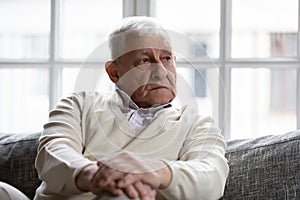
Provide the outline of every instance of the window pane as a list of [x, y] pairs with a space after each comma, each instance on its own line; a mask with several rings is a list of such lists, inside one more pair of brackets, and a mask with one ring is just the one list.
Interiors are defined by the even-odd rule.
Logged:
[[[83, 65], [82, 67], [70, 68], [62, 68], [62, 96], [65, 96], [73, 92], [84, 91], [94, 91], [99, 90], [99, 87], [103, 87], [102, 80], [103, 73], [105, 70], [103, 71], [104, 67], [102, 68], [98, 66], [100, 65], [104, 66], [104, 62], [103, 64], [94, 65]], [[111, 81], [108, 79], [104, 81]]]
[[73, 58], [80, 59], [85, 58], [102, 42], [107, 39], [109, 33], [120, 21], [122, 17], [122, 0], [113, 0], [115, 1], [107, 0], [90, 0], [86, 1], [80, 0], [64, 0], [62, 4], [61, 20], [61, 41], [62, 47], [58, 49], [62, 49], [59, 55], [63, 58]]
[[198, 109], [199, 114], [205, 116], [212, 116], [217, 123], [218, 115], [218, 97], [219, 87], [218, 89], [219, 83], [219, 73], [217, 69], [196, 69], [187, 65], [185, 67], [181, 67], [177, 68], [177, 95], [182, 104], [183, 105], [190, 104], [195, 104], [195, 109]]
[[278, 134], [294, 130], [296, 129], [296, 70], [281, 70], [259, 69], [254, 69], [248, 68], [240, 69], [232, 68], [231, 97], [231, 138], [235, 139], [236, 138], [255, 137], [270, 134]]
[[48, 73], [46, 69], [0, 69], [0, 91], [1, 95], [0, 102], [0, 122], [0, 132], [15, 132], [34, 131], [38, 131], [42, 130], [43, 124], [47, 121], [48, 115]]
[[81, 68], [63, 68], [62, 71], [62, 97], [64, 97], [69, 94], [75, 91], [74, 90], [74, 89], [77, 76], [80, 69]]
[[[188, 58], [196, 58], [206, 56], [217, 58], [219, 55], [219, 41], [220, 19], [220, 0], [190, 0], [185, 2], [181, 1], [165, 0], [155, 0], [155, 15], [164, 26], [168, 29], [172, 31], [177, 31], [192, 38], [198, 45], [195, 44], [191, 46], [192, 45], [179, 44], [184, 48], [189, 51]], [[198, 46], [201, 45], [204, 51]]]
[[44, 0], [7, 0], [5, 1], [0, 1], [0, 58], [11, 59], [44, 58], [48, 57], [50, 21], [50, 1]]
[[256, 58], [275, 57], [295, 57], [297, 54], [297, 40], [298, 18], [297, 7], [298, 9], [298, 0], [251, 0], [253, 1], [245, 0], [232, 0], [232, 58], [251, 58], [258, 57]]

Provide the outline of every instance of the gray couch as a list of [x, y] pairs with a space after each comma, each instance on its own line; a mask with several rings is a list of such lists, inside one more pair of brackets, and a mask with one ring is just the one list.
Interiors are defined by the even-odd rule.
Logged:
[[[300, 130], [294, 132], [273, 136], [272, 135], [253, 139], [235, 140], [227, 141], [228, 147], [226, 155], [229, 161], [230, 171], [227, 181], [224, 195], [222, 199], [300, 199]], [[40, 183], [34, 167], [34, 163], [40, 132], [35, 133], [17, 134], [0, 134], [0, 181], [8, 183], [16, 187], [32, 199], [36, 189]]]

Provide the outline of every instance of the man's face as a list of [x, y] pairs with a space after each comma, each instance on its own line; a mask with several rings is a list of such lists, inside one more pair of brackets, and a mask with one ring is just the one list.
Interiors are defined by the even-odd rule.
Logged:
[[[176, 80], [175, 57], [172, 53], [169, 44], [164, 37], [160, 36], [154, 37], [139, 37], [134, 39], [134, 43], [143, 48], [138, 49], [128, 52], [115, 61], [115, 66], [118, 78], [115, 82], [119, 88], [126, 92], [139, 107], [147, 108], [157, 104], [161, 105], [169, 102], [176, 97]], [[148, 43], [150, 48], [144, 48], [148, 46]]]

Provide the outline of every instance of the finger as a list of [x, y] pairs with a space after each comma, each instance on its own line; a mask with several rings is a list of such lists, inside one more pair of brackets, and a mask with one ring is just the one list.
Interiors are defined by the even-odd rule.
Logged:
[[101, 187], [103, 188], [108, 186], [108, 185], [121, 177], [125, 176], [124, 175], [122, 172], [116, 171], [117, 170], [111, 168], [108, 166], [102, 165], [94, 175], [92, 179], [92, 183], [94, 187]]
[[109, 192], [115, 196], [119, 196], [123, 194], [123, 191], [121, 189], [117, 188], [110, 188], [112, 189], [107, 189]]
[[148, 190], [148, 193], [145, 195], [139, 198], [142, 200], [155, 200], [156, 196], [156, 190], [152, 188], [151, 187], [150, 185], [140, 182], [143, 186], [144, 187]]
[[115, 182], [113, 182], [111, 183], [104, 189], [110, 192], [112, 194], [116, 196], [119, 196], [123, 194], [123, 193], [122, 189], [118, 188], [116, 188], [116, 186]]
[[[101, 161], [97, 161], [98, 169], [96, 173], [94, 175], [92, 179], [92, 184], [96, 187], [98, 186], [103, 187], [107, 186], [110, 182], [116, 179], [116, 177], [120, 176], [118, 172], [115, 170], [106, 165]], [[111, 174], [114, 174], [112, 177]]]
[[131, 173], [129, 174], [128, 174], [121, 179], [122, 180], [117, 181], [117, 187], [123, 188], [128, 187], [128, 186], [134, 184], [132, 183], [139, 182], [141, 179], [140, 174], [135, 174]]
[[139, 197], [139, 195], [137, 191], [134, 187], [133, 185], [129, 185], [129, 186], [123, 189], [125, 193], [127, 196], [128, 197], [132, 199], [135, 199]]
[[111, 183], [118, 179], [119, 179], [124, 176], [122, 173], [109, 168], [105, 168], [100, 171], [94, 176], [93, 183], [95, 186], [102, 187], [106, 187]]
[[157, 193], [155, 189], [152, 189], [150, 193], [150, 197], [149, 195], [150, 199], [151, 199], [155, 200], [156, 198], [156, 193]]
[[102, 171], [101, 175], [101, 179], [99, 181], [99, 186], [104, 187], [108, 185], [113, 182], [113, 183], [118, 180], [124, 177], [125, 175], [126, 177], [126, 173], [112, 169], [108, 169], [110, 170], [106, 170]]
[[143, 183], [139, 181], [139, 182], [134, 183], [134, 186], [137, 191], [139, 194], [139, 198], [142, 199], [148, 196], [150, 196], [151, 192], [152, 189], [151, 189], [149, 185], [145, 184], [143, 184]]
[[123, 191], [121, 189], [117, 188], [116, 188], [114, 183], [111, 184], [104, 188], [98, 188], [100, 187], [94, 188], [92, 188], [91, 191], [92, 192], [97, 195], [101, 195], [99, 196], [103, 195], [103, 192], [104, 190], [115, 196], [119, 196], [123, 194]]

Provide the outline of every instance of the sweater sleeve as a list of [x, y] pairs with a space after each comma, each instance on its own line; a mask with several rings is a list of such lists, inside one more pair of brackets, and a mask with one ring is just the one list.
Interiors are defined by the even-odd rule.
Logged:
[[214, 126], [213, 122], [211, 118], [203, 118], [198, 121], [187, 137], [181, 150], [180, 156], [178, 160], [170, 163], [170, 168], [172, 172], [172, 179], [170, 185], [165, 189], [159, 192], [168, 199], [173, 199], [171, 200], [180, 199], [190, 200], [197, 199], [205, 200], [212, 199], [218, 199], [223, 195], [225, 184], [229, 169], [225, 156], [226, 144], [218, 128]]
[[63, 196], [68, 196], [81, 193], [77, 188], [75, 184], [75, 178], [82, 168], [92, 163], [93, 162], [85, 158], [82, 154], [84, 147], [83, 142], [84, 140], [84, 136], [81, 129], [81, 119], [84, 97], [84, 93], [80, 94], [74, 94], [71, 96], [63, 99], [57, 104], [56, 108], [51, 111], [49, 115], [49, 122], [44, 125], [44, 130], [42, 135], [40, 138], [40, 143], [38, 148], [38, 152], [35, 164], [39, 175], [39, 178], [46, 183], [48, 190]]

